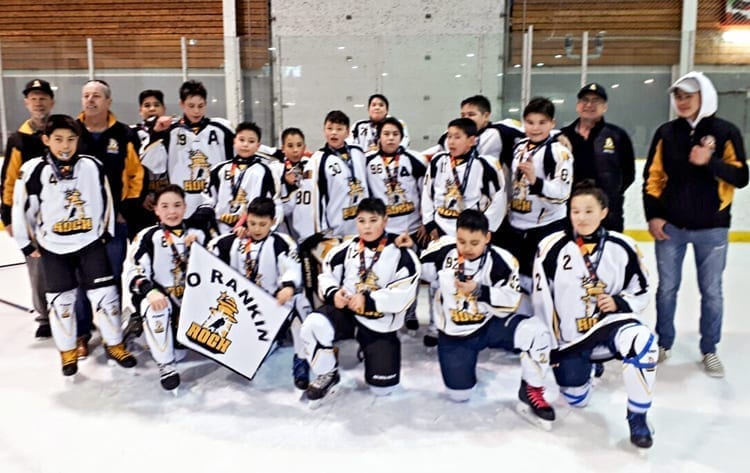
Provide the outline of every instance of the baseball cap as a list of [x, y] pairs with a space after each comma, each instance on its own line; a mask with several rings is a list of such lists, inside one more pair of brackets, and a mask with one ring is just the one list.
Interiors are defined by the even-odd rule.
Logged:
[[43, 92], [47, 94], [52, 98], [54, 98], [54, 93], [49, 82], [39, 79], [33, 79], [27, 83], [23, 91], [23, 95], [27, 96], [30, 92], [35, 90]]
[[578, 99], [582, 98], [585, 94], [592, 93], [599, 96], [605, 101], [607, 101], [607, 96], [606, 89], [601, 85], [597, 83], [589, 83], [580, 89], [577, 95]]
[[669, 92], [672, 93], [678, 89], [683, 91], [687, 93], [691, 93], [700, 92], [701, 88], [699, 83], [697, 79], [693, 77], [685, 77], [679, 79], [669, 88]]

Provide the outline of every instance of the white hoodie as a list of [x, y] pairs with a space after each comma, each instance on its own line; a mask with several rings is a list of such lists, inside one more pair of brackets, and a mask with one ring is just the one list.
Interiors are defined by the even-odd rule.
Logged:
[[697, 81], [700, 88], [701, 100], [701, 104], [699, 112], [695, 120], [686, 119], [693, 129], [697, 126], [701, 119], [716, 114], [718, 107], [718, 94], [711, 80], [701, 72], [692, 71], [679, 78], [670, 88], [670, 98], [673, 110], [677, 113], [677, 108], [675, 102], [673, 91], [678, 88], [683, 81], [691, 78]]

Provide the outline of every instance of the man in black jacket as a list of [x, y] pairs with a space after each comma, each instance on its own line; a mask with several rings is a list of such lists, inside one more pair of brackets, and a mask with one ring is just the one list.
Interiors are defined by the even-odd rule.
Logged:
[[626, 131], [615, 125], [605, 122], [604, 115], [607, 110], [607, 95], [606, 90], [601, 84], [591, 83], [586, 85], [578, 92], [576, 110], [579, 118], [560, 131], [570, 140], [574, 157], [574, 185], [585, 179], [593, 179], [598, 187], [602, 188], [608, 196], [609, 204], [609, 213], [603, 223], [604, 228], [621, 232], [624, 228], [624, 218], [623, 211], [625, 190], [633, 183], [635, 175], [634, 153], [632, 143]]

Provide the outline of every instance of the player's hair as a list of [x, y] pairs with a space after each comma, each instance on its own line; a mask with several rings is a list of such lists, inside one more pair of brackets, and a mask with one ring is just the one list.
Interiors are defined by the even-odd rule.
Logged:
[[591, 195], [597, 200], [603, 209], [608, 207], [608, 198], [605, 192], [601, 188], [597, 186], [594, 180], [590, 179], [585, 179], [575, 184], [570, 197], [571, 202], [574, 197], [584, 195]]
[[182, 187], [176, 184], [169, 184], [157, 190], [154, 194], [154, 201], [158, 202], [161, 196], [167, 193], [173, 193], [179, 195], [184, 202], [185, 198], [185, 193]]
[[461, 228], [472, 231], [480, 231], [485, 234], [489, 232], [489, 225], [487, 217], [481, 212], [475, 209], [466, 209], [459, 214], [456, 225], [457, 228]]
[[81, 136], [81, 129], [78, 122], [70, 116], [62, 114], [55, 114], [48, 117], [44, 131], [44, 135], [49, 136], [56, 130], [63, 129], [71, 130], [76, 136]]
[[537, 113], [542, 114], [546, 116], [550, 119], [554, 119], [555, 113], [555, 109], [554, 105], [548, 98], [542, 97], [533, 97], [529, 102], [524, 109], [523, 114], [524, 119], [528, 115], [532, 113]]
[[139, 97], [139, 105], [143, 105], [143, 103], [147, 98], [152, 97], [156, 98], [163, 106], [164, 102], [164, 95], [161, 90], [151, 89], [147, 89], [140, 92]]
[[84, 84], [84, 88], [87, 85], [92, 84], [96, 84], [100, 86], [103, 90], [106, 99], [107, 98], [111, 98], [112, 94], [111, 88], [109, 84], [105, 81], [100, 79], [91, 79]]
[[260, 217], [269, 217], [274, 220], [275, 216], [275, 204], [272, 198], [266, 197], [257, 197], [251, 201], [247, 209], [247, 213]]
[[180, 100], [185, 101], [188, 97], [193, 96], [199, 96], [206, 100], [207, 98], [207, 90], [203, 83], [199, 81], [193, 80], [188, 80], [181, 85], [179, 91]]
[[378, 124], [377, 129], [377, 137], [379, 140], [383, 127], [388, 124], [393, 125], [398, 129], [402, 139], [404, 135], [404, 131], [402, 123], [397, 118], [393, 117], [386, 117], [382, 122]]
[[345, 126], [348, 128], [350, 125], [350, 121], [348, 116], [343, 112], [339, 110], [335, 110], [328, 112], [323, 123], [327, 123], [340, 124]]
[[476, 123], [472, 120], [468, 118], [458, 118], [450, 121], [447, 128], [455, 127], [461, 129], [468, 137], [476, 136], [478, 131], [477, 128]]
[[236, 135], [243, 131], [247, 131], [247, 130], [255, 132], [259, 141], [260, 141], [262, 135], [261, 133], [261, 129], [256, 123], [248, 121], [244, 121], [237, 125], [235, 132], [235, 136]]
[[294, 127], [290, 127], [283, 130], [281, 137], [282, 144], [288, 136], [297, 135], [301, 137], [303, 141], [305, 140], [305, 136], [301, 129]]
[[357, 214], [357, 217], [360, 213], [365, 212], [373, 213], [385, 217], [386, 215], [386, 207], [384, 203], [381, 199], [372, 197], [368, 197], [361, 200], [357, 208], [356, 216]]
[[389, 102], [387, 98], [384, 95], [380, 94], [372, 94], [368, 99], [368, 110], [371, 105], [373, 100], [375, 99], [379, 99], [385, 103], [386, 109], [389, 109]]
[[489, 101], [485, 96], [481, 95], [476, 95], [467, 98], [461, 101], [460, 106], [463, 107], [466, 105], [472, 105], [476, 107], [483, 113], [491, 113], [491, 105]]

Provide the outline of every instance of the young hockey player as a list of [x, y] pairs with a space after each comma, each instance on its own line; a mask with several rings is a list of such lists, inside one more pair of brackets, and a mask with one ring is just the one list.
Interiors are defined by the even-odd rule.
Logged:
[[450, 398], [458, 402], [468, 401], [476, 382], [476, 365], [479, 352], [486, 348], [501, 348], [521, 353], [521, 383], [519, 391], [519, 409], [546, 429], [555, 417], [554, 409], [544, 399], [543, 379], [548, 371], [551, 335], [540, 319], [516, 313], [522, 297], [518, 283], [518, 263], [509, 252], [489, 244], [491, 238], [487, 219], [479, 210], [469, 209], [458, 215], [456, 237], [446, 236], [435, 242], [422, 254], [422, 278], [432, 284], [437, 291], [434, 316], [439, 330], [437, 347], [442, 376]]
[[365, 198], [359, 203], [356, 214], [357, 237], [340, 244], [329, 252], [325, 259], [323, 272], [319, 275], [319, 293], [326, 304], [308, 316], [303, 325], [301, 333], [311, 370], [316, 376], [311, 382], [306, 392], [308, 399], [315, 401], [325, 397], [339, 381], [338, 363], [333, 345], [335, 341], [356, 336], [363, 356], [365, 368], [365, 380], [375, 395], [388, 395], [400, 382], [401, 347], [397, 332], [403, 326], [405, 313], [415, 298], [420, 272], [417, 256], [410, 249], [400, 248], [394, 243], [396, 236], [385, 231], [387, 220], [385, 203], [375, 198]]
[[32, 159], [22, 166], [19, 181], [14, 190], [13, 221], [17, 223], [14, 227], [14, 237], [24, 254], [42, 258], [44, 268], [46, 297], [50, 308], [50, 320], [53, 338], [62, 358], [62, 372], [67, 377], [77, 373], [75, 300], [77, 286], [83, 288], [92, 304], [94, 319], [104, 341], [106, 355], [124, 368], [133, 368], [137, 361], [124, 347], [121, 328], [119, 294], [103, 242], [112, 236], [114, 229], [113, 202], [108, 182], [101, 163], [91, 156], [76, 154], [81, 131], [78, 122], [65, 115], [52, 115], [48, 119], [42, 139], [50, 151], [47, 155]]
[[[351, 133], [347, 141], [351, 144], [357, 145], [366, 152], [373, 151], [378, 148], [378, 127], [382, 125], [385, 119], [388, 118], [389, 104], [388, 100], [383, 94], [372, 94], [368, 100], [368, 119], [358, 121], [352, 126]], [[398, 120], [402, 128], [402, 138], [400, 144], [404, 149], [408, 148], [409, 142], [409, 136], [405, 122]]]
[[519, 260], [522, 287], [527, 293], [531, 293], [531, 270], [538, 243], [546, 236], [564, 228], [567, 218], [567, 201], [570, 194], [572, 180], [573, 158], [569, 149], [556, 140], [559, 135], [550, 135], [555, 125], [554, 114], [554, 106], [550, 100], [538, 97], [531, 100], [524, 110], [524, 121], [527, 138], [518, 143], [515, 149], [511, 171], [512, 181], [511, 201], [508, 219], [501, 229], [499, 240], [503, 242], [503, 246]]
[[305, 137], [302, 131], [298, 128], [287, 128], [281, 134], [282, 143], [281, 152], [283, 156], [283, 164], [284, 172], [281, 184], [281, 198], [284, 211], [284, 222], [280, 230], [292, 237], [295, 241], [299, 241], [300, 233], [295, 225], [294, 212], [295, 205], [302, 204], [301, 195], [298, 191], [300, 182], [303, 177], [304, 167], [311, 154], [306, 148]]
[[534, 284], [532, 298], [535, 314], [543, 319], [554, 336], [552, 343], [552, 362], [561, 393], [572, 407], [585, 407], [591, 395], [591, 370], [593, 361], [604, 361], [614, 358], [622, 360], [622, 371], [628, 398], [627, 411], [631, 442], [639, 448], [648, 448], [654, 443], [645, 416], [651, 406], [658, 352], [655, 336], [639, 319], [649, 300], [647, 278], [638, 249], [630, 238], [600, 226], [608, 212], [606, 195], [589, 180], [576, 185], [571, 198], [570, 217], [572, 228], [549, 235], [540, 243], [538, 255], [534, 263]]
[[279, 305], [284, 306], [286, 311], [291, 311], [289, 322], [295, 351], [293, 359], [293, 374], [295, 386], [300, 389], [307, 389], [309, 382], [309, 368], [304, 356], [304, 350], [300, 335], [300, 329], [302, 322], [311, 309], [306, 297], [301, 293], [302, 283], [302, 275], [296, 244], [286, 235], [271, 231], [275, 218], [275, 205], [272, 199], [265, 197], [257, 197], [248, 206], [245, 224], [246, 231], [244, 236], [240, 237], [233, 233], [218, 238], [212, 241], [209, 249], [221, 259], [244, 275], [252, 282], [276, 298]]
[[202, 224], [207, 224], [214, 215], [193, 215], [204, 200], [203, 193], [209, 183], [210, 171], [213, 166], [232, 158], [234, 135], [227, 120], [217, 118], [207, 118], [205, 114], [207, 91], [203, 84], [197, 81], [191, 80], [182, 84], [179, 93], [183, 117], [174, 123], [171, 116], [163, 116], [158, 119], [150, 139], [150, 144], [142, 154], [142, 164], [154, 174], [167, 173], [169, 182], [181, 186], [186, 194], [186, 214], [188, 219], [196, 219]]
[[[234, 141], [235, 157], [231, 160], [220, 163], [212, 169], [208, 192], [210, 204], [205, 204], [214, 208], [219, 234], [229, 233], [235, 227], [246, 212], [248, 204], [257, 197], [265, 197], [274, 198], [277, 193], [277, 183], [271, 170], [257, 154], [260, 144], [261, 130], [254, 122], [243, 122], [238, 125], [235, 132]], [[276, 203], [277, 207], [277, 215], [281, 214], [282, 209], [280, 200]]]
[[188, 228], [184, 222], [185, 208], [185, 192], [176, 184], [170, 184], [155, 192], [155, 210], [160, 224], [145, 229], [138, 233], [130, 248], [125, 269], [126, 283], [133, 297], [133, 302], [144, 321], [145, 337], [152, 356], [159, 368], [161, 386], [168, 391], [176, 390], [180, 383], [180, 377], [177, 370], [174, 346], [174, 332], [177, 325], [184, 290], [187, 265], [191, 245], [195, 243], [202, 245], [206, 243], [206, 235], [203, 230]]

